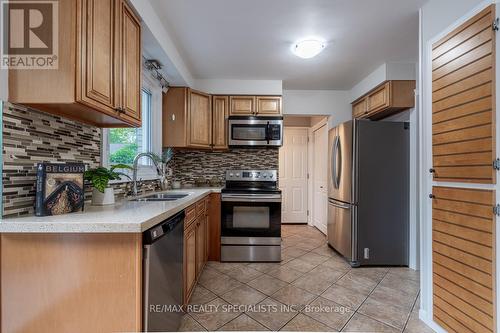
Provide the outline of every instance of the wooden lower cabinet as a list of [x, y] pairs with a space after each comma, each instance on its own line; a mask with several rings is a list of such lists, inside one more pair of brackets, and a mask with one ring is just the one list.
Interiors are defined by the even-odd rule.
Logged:
[[19, 233], [0, 235], [0, 282], [1, 286], [0, 329], [2, 333], [29, 332], [135, 332], [142, 331], [142, 234], [138, 233], [88, 233], [84, 234], [76, 233]]

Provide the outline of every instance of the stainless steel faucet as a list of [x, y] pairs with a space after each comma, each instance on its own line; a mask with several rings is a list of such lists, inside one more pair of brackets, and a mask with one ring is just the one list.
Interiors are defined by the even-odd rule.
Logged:
[[162, 170], [159, 166], [158, 164], [156, 155], [152, 153], [146, 152], [144, 153], [139, 153], [139, 154], [135, 156], [133, 163], [133, 179], [132, 177], [133, 185], [132, 190], [133, 196], [137, 196], [138, 194], [137, 182], [138, 162], [141, 157], [149, 157], [153, 162], [157, 170], [157, 172], [160, 177], [164, 177], [166, 175], [164, 175]]

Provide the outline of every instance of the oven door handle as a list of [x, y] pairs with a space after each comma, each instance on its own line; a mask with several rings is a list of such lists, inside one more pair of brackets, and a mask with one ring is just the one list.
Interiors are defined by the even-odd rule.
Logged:
[[281, 202], [282, 200], [281, 195], [249, 195], [245, 194], [247, 195], [222, 195], [221, 200], [221, 201], [228, 202], [257, 202], [255, 203], [262, 202]]

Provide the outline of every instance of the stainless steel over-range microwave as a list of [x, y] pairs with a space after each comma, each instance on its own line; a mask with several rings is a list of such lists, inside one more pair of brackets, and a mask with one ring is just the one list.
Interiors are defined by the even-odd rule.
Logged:
[[278, 147], [282, 146], [283, 140], [283, 117], [266, 117], [244, 116], [230, 116], [228, 121], [229, 131], [229, 146], [247, 146], [251, 147], [268, 146], [273, 146]]

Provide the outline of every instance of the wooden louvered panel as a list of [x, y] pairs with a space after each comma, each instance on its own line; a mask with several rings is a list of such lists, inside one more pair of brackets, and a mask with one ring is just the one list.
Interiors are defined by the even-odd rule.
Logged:
[[434, 309], [434, 319], [438, 324], [449, 332], [452, 333], [458, 332], [463, 333], [475, 333], [469, 329], [456, 320], [447, 313], [436, 307]]
[[448, 133], [452, 131], [461, 130], [467, 128], [473, 128], [478, 126], [487, 125], [491, 125], [490, 121], [492, 116], [491, 110], [487, 111], [476, 113], [448, 121], [443, 122], [433, 125], [433, 134], [434, 136], [441, 133]]
[[433, 93], [433, 103], [455, 95], [466, 91], [476, 87], [490, 82], [493, 72], [491, 68], [473, 75], [472, 76], [459, 81], [457, 81]]
[[487, 332], [493, 332], [488, 328], [493, 326], [493, 322], [492, 318], [484, 318], [484, 316], [478, 316], [481, 312], [456, 296], [442, 288], [436, 284], [434, 284], [434, 306], [441, 309], [446, 312], [455, 319], [471, 330], [476, 333]]
[[[439, 112], [454, 107], [459, 106], [471, 101], [482, 98], [487, 97], [492, 95], [492, 86], [491, 81], [486, 83], [483, 82], [476, 86], [470, 89], [449, 97], [445, 99], [433, 102], [433, 112]], [[433, 96], [437, 93], [435, 92]]]
[[490, 26], [492, 19], [489, 15], [490, 9], [488, 8], [479, 13], [468, 22], [457, 28], [439, 41], [434, 44], [432, 54], [433, 59], [438, 57], [445, 53], [451, 49], [462, 43], [464, 39], [469, 39], [483, 30], [485, 26]]
[[483, 30], [461, 44], [458, 45], [439, 56], [434, 59], [437, 59], [433, 62], [432, 67], [433, 70], [437, 69], [456, 59], [485, 44], [491, 41], [491, 27], [489, 24], [485, 24], [481, 27]]
[[[457, 308], [467, 316], [467, 315], [475, 319], [485, 327], [491, 330], [492, 324], [492, 316], [486, 313], [487, 312], [491, 314], [493, 313], [493, 305], [489, 302], [477, 296], [465, 289], [460, 287], [438, 274], [434, 274], [433, 279], [435, 280], [436, 290], [435, 294], [453, 306]], [[454, 305], [460, 305], [460, 308]], [[462, 296], [460, 298], [456, 295]]]
[[472, 63], [462, 67], [458, 70], [443, 77], [434, 81], [432, 87], [433, 91], [438, 90], [451, 84], [467, 78], [476, 73], [478, 73], [491, 68], [492, 61], [492, 57], [493, 56], [489, 55]]
[[467, 276], [473, 282], [475, 282], [492, 290], [493, 282], [490, 274], [484, 273], [473, 268], [465, 264], [442, 255], [437, 252], [433, 252], [433, 260], [434, 262], [446, 267], [451, 270], [456, 272], [460, 272], [463, 276]]
[[455, 295], [459, 294], [471, 304], [484, 311], [492, 313], [493, 309], [493, 305], [492, 301], [493, 295], [491, 289], [476, 282], [461, 274], [455, 272], [446, 267], [434, 262], [433, 267], [437, 284], [448, 285]]
[[494, 294], [493, 290], [494, 282], [494, 220], [493, 207], [495, 200], [494, 191], [445, 187], [433, 187], [433, 202], [432, 207], [433, 221], [432, 225], [433, 273], [433, 302], [434, 320], [450, 331], [465, 332], [494, 332]]
[[[433, 124], [436, 125], [446, 121], [454, 120], [450, 122], [453, 124], [457, 119], [473, 115], [480, 113], [491, 112], [490, 107], [491, 109], [492, 97], [490, 96], [483, 98], [442, 111], [438, 113], [434, 113], [432, 117]], [[490, 118], [491, 120], [491, 114], [488, 114], [487, 124]]]
[[494, 16], [494, 6], [490, 6], [475, 16], [433, 45], [432, 56], [432, 110], [433, 158], [434, 180], [441, 181], [484, 183], [496, 183], [496, 176], [491, 164], [495, 158], [495, 128], [494, 124], [495, 102], [494, 94], [495, 84], [495, 40], [491, 26]]

